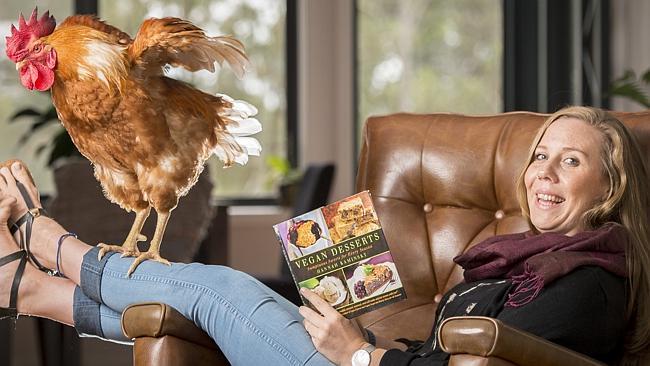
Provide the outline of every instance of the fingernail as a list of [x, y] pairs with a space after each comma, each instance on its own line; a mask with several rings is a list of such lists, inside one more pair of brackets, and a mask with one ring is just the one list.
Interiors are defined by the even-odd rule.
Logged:
[[21, 164], [17, 162], [14, 162], [12, 165], [12, 170], [15, 172], [19, 172], [21, 169]]
[[3, 173], [7, 174], [9, 173], [9, 169], [6, 167], [2, 167], [0, 170]]

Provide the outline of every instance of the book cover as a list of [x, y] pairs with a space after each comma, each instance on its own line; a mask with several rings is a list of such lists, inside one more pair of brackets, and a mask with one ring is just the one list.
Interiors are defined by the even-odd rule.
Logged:
[[347, 318], [352, 318], [386, 305], [405, 299], [406, 295], [370, 196], [367, 190], [354, 195], [280, 223], [273, 227], [280, 243], [294, 280], [299, 288], [304, 287], [315, 292]]

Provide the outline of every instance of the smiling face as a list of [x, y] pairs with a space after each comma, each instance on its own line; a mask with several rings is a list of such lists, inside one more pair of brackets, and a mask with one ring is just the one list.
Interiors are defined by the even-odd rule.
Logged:
[[535, 150], [532, 161], [525, 172], [525, 184], [531, 222], [539, 232], [555, 232], [571, 236], [586, 229], [582, 215], [606, 197], [609, 189], [607, 176], [604, 171], [601, 158], [603, 142], [603, 136], [597, 129], [576, 118], [562, 117], [551, 124], [545, 132]]

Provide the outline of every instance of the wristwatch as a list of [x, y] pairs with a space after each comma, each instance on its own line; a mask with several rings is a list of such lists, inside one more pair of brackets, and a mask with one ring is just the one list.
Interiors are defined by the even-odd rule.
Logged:
[[365, 346], [355, 352], [352, 356], [351, 362], [352, 366], [369, 366], [371, 361], [371, 353], [377, 348], [371, 344], [366, 344]]

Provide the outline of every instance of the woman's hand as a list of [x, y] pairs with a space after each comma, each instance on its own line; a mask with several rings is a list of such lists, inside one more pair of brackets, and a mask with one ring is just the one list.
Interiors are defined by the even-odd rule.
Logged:
[[301, 306], [299, 309], [300, 314], [304, 317], [304, 327], [310, 335], [317, 350], [332, 362], [338, 365], [350, 365], [352, 354], [363, 346], [366, 342], [360, 329], [356, 322], [350, 320], [345, 318], [328, 303], [310, 290], [302, 288], [301, 293], [321, 314], [305, 306]]

